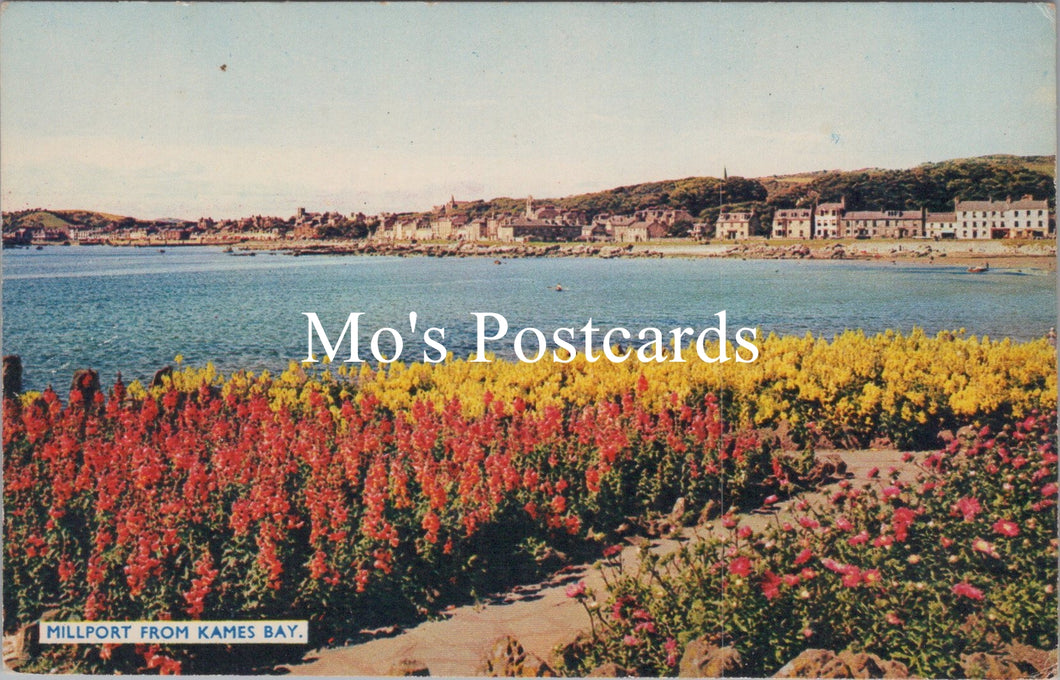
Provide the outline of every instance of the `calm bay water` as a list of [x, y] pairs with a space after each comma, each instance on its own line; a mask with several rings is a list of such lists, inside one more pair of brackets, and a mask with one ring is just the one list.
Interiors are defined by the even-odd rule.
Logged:
[[[120, 369], [125, 379], [146, 379], [180, 353], [191, 366], [213, 362], [225, 374], [237, 369], [278, 370], [306, 355], [307, 322], [303, 312], [316, 312], [334, 342], [350, 312], [365, 312], [361, 320], [361, 358], [370, 358], [368, 342], [375, 329], [389, 325], [405, 334], [404, 360], [418, 359], [423, 351], [422, 334], [428, 325], [446, 328], [444, 344], [459, 358], [474, 351], [474, 311], [503, 313], [511, 327], [506, 341], [488, 347], [511, 358], [511, 340], [520, 327], [534, 326], [550, 337], [555, 327], [581, 327], [591, 317], [596, 328], [619, 326], [635, 331], [646, 326], [707, 328], [716, 324], [715, 312], [727, 310], [730, 340], [738, 327], [757, 326], [767, 333], [831, 336], [848, 328], [870, 333], [919, 327], [930, 333], [964, 327], [969, 333], [1022, 340], [1041, 336], [1057, 321], [1056, 272], [999, 270], [973, 276], [962, 268], [849, 262], [762, 261], [670, 259], [509, 259], [499, 266], [490, 258], [455, 259], [327, 256], [298, 257], [269, 252], [246, 258], [223, 253], [220, 248], [172, 248], [165, 250], [87, 246], [3, 251], [3, 353], [22, 356], [26, 389], [67, 388], [74, 369], [92, 366], [108, 385]], [[417, 334], [409, 331], [410, 311], [418, 313]]]

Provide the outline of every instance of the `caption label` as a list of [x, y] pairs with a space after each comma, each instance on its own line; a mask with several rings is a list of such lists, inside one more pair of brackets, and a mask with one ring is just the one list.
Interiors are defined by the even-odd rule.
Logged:
[[174, 644], [304, 644], [308, 642], [308, 621], [285, 620], [281, 621], [103, 621], [81, 622], [42, 622], [40, 642], [44, 644], [157, 643]]

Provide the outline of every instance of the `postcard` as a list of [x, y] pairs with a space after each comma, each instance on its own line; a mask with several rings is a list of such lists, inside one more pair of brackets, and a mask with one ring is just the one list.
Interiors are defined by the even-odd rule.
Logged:
[[1054, 677], [1057, 671], [1056, 6], [1025, 3], [5, 3], [0, 9], [3, 423], [3, 665], [14, 673], [345, 676]]

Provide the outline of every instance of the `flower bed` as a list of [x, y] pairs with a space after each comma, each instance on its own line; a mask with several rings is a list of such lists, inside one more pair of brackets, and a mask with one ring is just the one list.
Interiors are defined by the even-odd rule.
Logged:
[[[5, 404], [4, 451], [4, 601], [6, 625], [17, 627], [57, 608], [59, 620], [308, 619], [316, 644], [398, 618], [422, 615], [440, 604], [530, 575], [545, 548], [575, 547], [631, 516], [666, 511], [682, 496], [690, 510], [714, 503], [759, 499], [789, 478], [788, 457], [774, 457], [752, 434], [728, 433], [713, 395], [686, 404], [674, 397], [666, 408], [649, 411], [642, 398], [650, 384], [642, 378], [636, 390], [591, 406], [529, 410], [520, 397], [504, 403], [486, 395], [480, 414], [469, 416], [455, 399], [439, 410], [426, 400], [392, 413], [370, 392], [354, 399], [313, 380], [236, 377], [220, 385], [205, 376], [196, 384], [185, 374], [161, 387], [129, 397], [120, 381], [108, 395], [74, 390], [65, 406], [53, 391]], [[83, 670], [218, 670], [218, 649], [101, 647], [52, 648]]]
[[996, 432], [984, 427], [976, 437], [957, 441], [925, 460], [916, 482], [904, 483], [894, 474], [870, 470], [869, 479], [843, 483], [823, 508], [796, 502], [793, 518], [758, 534], [726, 515], [720, 530], [662, 559], [645, 552], [639, 572], [623, 574], [615, 562], [607, 594], [593, 594], [576, 585], [567, 593], [585, 603], [593, 628], [592, 637], [566, 649], [567, 672], [583, 674], [608, 661], [643, 675], [673, 675], [683, 649], [692, 640], [704, 637], [712, 644], [735, 647], [743, 662], [738, 675], [769, 675], [807, 648], [865, 651], [903, 663], [919, 677], [962, 677], [961, 655], [993, 650], [1010, 641], [1055, 650], [1057, 624], [1057, 491], [1056, 414], [1032, 415]]

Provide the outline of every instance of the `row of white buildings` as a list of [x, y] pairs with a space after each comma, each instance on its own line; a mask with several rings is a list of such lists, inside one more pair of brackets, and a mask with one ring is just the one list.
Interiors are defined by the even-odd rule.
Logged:
[[[678, 222], [688, 222], [693, 236], [730, 240], [767, 236], [756, 210], [721, 212], [714, 225], [697, 221], [687, 210], [655, 207], [637, 211], [631, 215], [598, 214], [590, 221], [582, 210], [564, 210], [551, 205], [535, 206], [530, 196], [523, 213], [471, 219], [456, 210], [463, 204], [454, 200], [436, 207], [432, 215], [382, 215], [374, 238], [389, 240], [418, 240], [561, 241], [584, 240], [626, 242], [640, 242], [667, 237]], [[775, 211], [769, 236], [780, 239], [875, 238], [988, 239], [1015, 238], [1043, 238], [1055, 234], [1055, 218], [1045, 200], [1036, 200], [1028, 195], [1016, 201], [954, 201], [954, 212], [930, 212], [923, 210], [847, 211], [845, 200]]]
[[771, 233], [772, 238], [908, 238], [963, 239], [1041, 238], [1055, 234], [1055, 216], [1049, 210], [1048, 202], [1026, 195], [1019, 200], [991, 201], [954, 201], [954, 212], [929, 212], [925, 210], [846, 211], [845, 201], [820, 204], [814, 207], [778, 210], [774, 214]]

